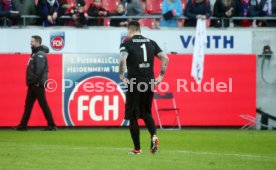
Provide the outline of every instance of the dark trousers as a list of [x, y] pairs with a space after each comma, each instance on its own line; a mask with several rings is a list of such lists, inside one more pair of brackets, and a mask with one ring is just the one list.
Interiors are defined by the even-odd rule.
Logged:
[[143, 92], [139, 92], [137, 88], [138, 87], [134, 87], [132, 92], [129, 91], [132, 89], [128, 88], [126, 95], [126, 100], [125, 119], [126, 119], [130, 120], [130, 124], [129, 127], [132, 140], [134, 145], [134, 149], [137, 150], [141, 149], [140, 144], [140, 130], [138, 122], [138, 119], [141, 118], [143, 119], [148, 130], [151, 136], [156, 135], [156, 128], [155, 123], [152, 117], [151, 108], [152, 108], [153, 94], [154, 94], [149, 88], [147, 91]]
[[25, 103], [25, 106], [24, 113], [21, 120], [20, 126], [23, 127], [27, 127], [28, 122], [33, 108], [33, 106], [36, 100], [37, 99], [41, 108], [48, 123], [48, 126], [52, 126], [51, 127], [55, 126], [51, 111], [46, 100], [45, 91], [46, 90], [42, 87], [30, 86], [28, 88], [27, 95]]

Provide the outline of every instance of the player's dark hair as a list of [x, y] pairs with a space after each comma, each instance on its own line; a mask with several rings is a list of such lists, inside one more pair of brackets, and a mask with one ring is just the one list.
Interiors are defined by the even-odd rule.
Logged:
[[134, 20], [132, 22], [131, 20], [128, 24], [128, 29], [135, 31], [140, 31], [140, 23], [138, 21]]
[[36, 35], [32, 36], [33, 39], [36, 39], [34, 40], [40, 43], [38, 44], [42, 44], [42, 38], [40, 36]]

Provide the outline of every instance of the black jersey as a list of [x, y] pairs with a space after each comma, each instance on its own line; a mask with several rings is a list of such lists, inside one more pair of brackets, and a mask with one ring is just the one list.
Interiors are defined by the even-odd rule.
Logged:
[[155, 41], [149, 39], [144, 37], [141, 35], [136, 35], [120, 44], [120, 52], [124, 52], [122, 51], [128, 52], [128, 56], [126, 60], [127, 61], [128, 79], [135, 78], [136, 78], [136, 81], [148, 82], [152, 79], [154, 78], [154, 70], [153, 72], [154, 64], [154, 58], [158, 53], [162, 51]]

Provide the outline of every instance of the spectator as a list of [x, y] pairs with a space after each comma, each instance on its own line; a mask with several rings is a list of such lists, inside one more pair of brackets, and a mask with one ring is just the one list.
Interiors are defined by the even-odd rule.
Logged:
[[[265, 3], [265, 0], [250, 0], [250, 6], [248, 16], [253, 17], [259, 17], [264, 16], [264, 14], [262, 10], [263, 7]], [[259, 20], [256, 21], [256, 26], [261, 26], [263, 25], [263, 21]]]
[[7, 21], [7, 26], [16, 25], [18, 22], [20, 18], [20, 13], [17, 9], [13, 0], [0, 0], [0, 19], [6, 17]]
[[210, 17], [211, 15], [211, 11], [210, 4], [209, 0], [188, 0], [184, 14], [184, 15], [189, 18], [185, 20], [184, 25], [185, 26], [190, 26], [195, 27], [197, 22], [196, 19], [206, 19]]
[[[121, 18], [119, 19], [111, 19], [110, 22], [110, 26], [120, 27], [124, 27], [128, 25], [127, 19], [125, 18]], [[125, 9], [123, 4], [121, 3], [119, 3], [117, 7], [117, 12], [112, 15], [114, 16], [125, 16]]]
[[[250, 5], [251, 0], [241, 0], [242, 8], [242, 12], [241, 12], [243, 17], [247, 17], [251, 16], [249, 15], [250, 11], [249, 9], [251, 8], [251, 3]], [[241, 26], [244, 27], [248, 27], [252, 25], [250, 20], [246, 19], [242, 19], [244, 20], [241, 20]]]
[[[214, 3], [213, 15], [214, 17], [223, 18], [230, 18], [234, 16], [235, 16], [236, 12], [238, 9], [238, 5], [236, 0], [216, 0], [215, 5]], [[229, 27], [229, 19], [224, 19], [222, 23], [222, 19], [217, 19], [219, 20], [211, 20], [211, 25], [215, 27]], [[223, 22], [223, 26], [222, 24]]]
[[[264, 6], [263, 6], [262, 10], [265, 16], [272, 17], [276, 17], [276, 0], [265, 0]], [[265, 25], [269, 26], [269, 27], [273, 26], [274, 28], [276, 25], [276, 21], [274, 20], [267, 20], [269, 21], [265, 21]]]
[[141, 6], [143, 12], [144, 10], [144, 14], [147, 10], [147, 5], [146, 1], [148, 0], [141, 0], [140, 3], [141, 1]]
[[122, 0], [122, 3], [125, 4], [126, 11], [126, 15], [129, 16], [139, 16], [144, 15], [144, 10], [142, 8], [142, 4], [141, 6], [140, 0]]
[[103, 17], [108, 16], [109, 14], [107, 10], [102, 7], [102, 0], [94, 0], [94, 4], [90, 4], [90, 5], [88, 9], [88, 15], [94, 17], [100, 17], [97, 19], [90, 19], [88, 23], [88, 25], [93, 26], [102, 26], [104, 25], [104, 21]]
[[87, 17], [88, 17], [87, 13], [84, 8], [86, 3], [85, 2], [84, 0], [75, 0], [73, 4], [68, 8], [66, 14], [70, 15], [71, 17], [72, 15], [72, 20], [73, 18], [74, 24], [78, 27], [86, 27], [87, 25]]
[[[57, 0], [59, 5], [58, 16], [62, 16], [66, 15], [67, 9], [71, 6], [68, 2], [67, 0]], [[66, 25], [67, 22], [71, 22], [66, 19], [61, 19], [61, 17], [58, 21], [59, 24], [62, 25]]]
[[74, 5], [70, 5], [67, 0], [58, 0], [59, 6], [60, 6], [58, 14], [60, 15], [58, 16], [66, 15], [67, 9], [72, 6]]
[[[244, 17], [248, 17], [251, 16], [250, 11], [251, 7], [251, 3], [252, 4], [256, 3], [250, 0], [236, 0], [237, 8], [235, 12], [234, 16]], [[235, 20], [233, 21], [235, 26], [241, 26], [246, 27], [251, 26], [251, 22], [253, 22], [246, 19], [242, 19], [244, 20]]]
[[58, 20], [59, 14], [58, 16], [59, 8], [60, 8], [59, 4], [57, 0], [38, 0], [37, 9], [37, 13], [42, 19], [42, 25], [46, 27], [56, 25], [58, 24]]
[[264, 12], [263, 14], [262, 9], [265, 3], [265, 0], [250, 0], [249, 16], [253, 16], [251, 17], [258, 16], [264, 16]]
[[72, 7], [74, 3], [70, 4], [69, 4], [67, 0], [57, 0], [59, 4], [60, 7], [59, 8], [58, 15], [61, 16], [66, 15], [67, 11], [67, 9], [71, 7], [71, 5]]
[[[35, 15], [35, 4], [34, 0], [14, 0], [15, 5], [19, 11], [21, 15]], [[31, 25], [35, 23], [35, 20], [33, 19], [26, 19], [25, 24], [27, 25]], [[20, 24], [22, 24], [23, 19], [22, 21], [21, 19]]]
[[[276, 0], [250, 0], [249, 3], [249, 10], [247, 16], [253, 17], [258, 16], [256, 17], [269, 16], [267, 17], [272, 16], [270, 17], [276, 16]], [[271, 20], [265, 21], [267, 20], [257, 20], [256, 22], [256, 26], [262, 27], [265, 26], [276, 26], [276, 25], [275, 21]], [[245, 14], [246, 10], [245, 0], [242, 0], [241, 3], [243, 8], [242, 9], [241, 13]], [[243, 27], [244, 25], [244, 19], [241, 24]], [[273, 11], [273, 7], [274, 5], [274, 9]]]
[[175, 27], [177, 27], [178, 26], [177, 21], [174, 17], [183, 15], [182, 14], [182, 7], [181, 0], [163, 0], [162, 7], [162, 11], [163, 19], [161, 21], [160, 26]]

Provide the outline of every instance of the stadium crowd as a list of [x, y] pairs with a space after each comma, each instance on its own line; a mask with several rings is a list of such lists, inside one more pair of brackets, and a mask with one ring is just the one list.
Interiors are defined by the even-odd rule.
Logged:
[[[127, 25], [127, 21], [131, 20], [131, 16], [141, 16], [140, 22], [142, 26], [149, 26], [150, 28], [169, 27], [195, 27], [197, 18], [206, 19], [211, 27], [227, 27], [232, 26], [251, 27], [270, 27], [276, 26], [276, 0], [186, 0], [101, 0], [0, 0], [0, 26], [22, 25], [22, 17], [29, 15], [36, 15], [40, 17], [29, 17], [24, 25], [41, 25], [45, 27], [59, 25], [82, 27], [93, 26], [108, 26], [123, 27]], [[275, 20], [270, 20], [260, 19], [260, 17], [275, 17]], [[151, 15], [159, 16], [161, 17], [145, 18], [141, 17]], [[259, 17], [256, 19], [253, 18], [237, 19], [237, 17]], [[110, 16], [118, 16], [113, 18]], [[236, 17], [235, 20], [231, 17]]]

